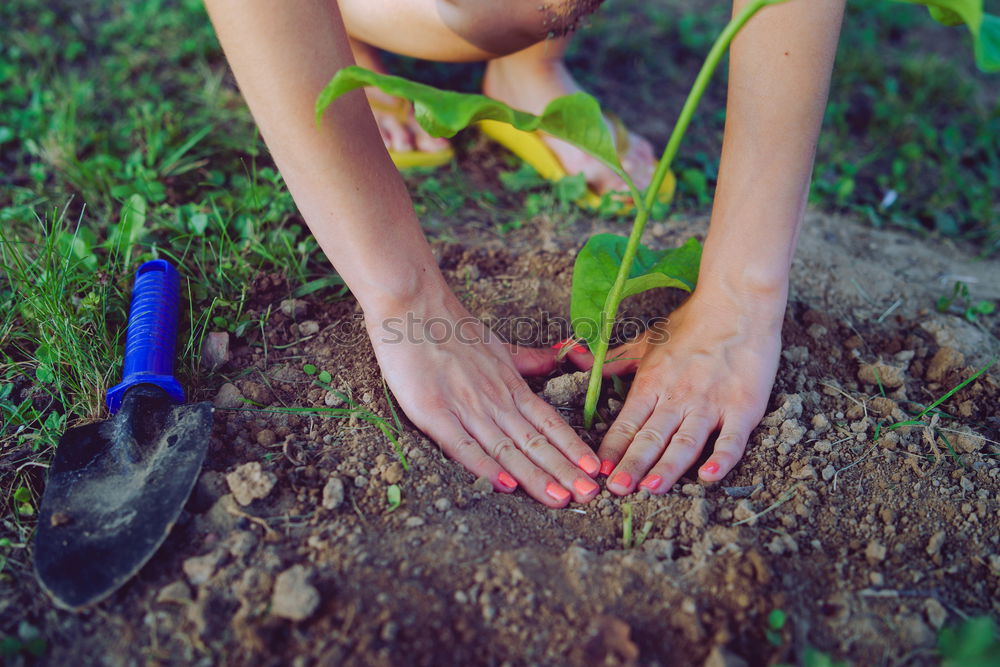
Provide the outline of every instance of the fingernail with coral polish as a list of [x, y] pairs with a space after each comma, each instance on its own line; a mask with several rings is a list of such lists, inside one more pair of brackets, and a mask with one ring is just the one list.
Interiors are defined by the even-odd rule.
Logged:
[[498, 481], [500, 485], [509, 490], [513, 490], [517, 488], [517, 483], [515, 479], [508, 473], [506, 471], [502, 471], [498, 476]]
[[608, 460], [603, 460], [600, 465], [600, 473], [606, 476], [611, 474], [614, 469], [615, 465], [612, 461]]
[[623, 471], [619, 471], [610, 481], [610, 483], [624, 488], [628, 488], [631, 484], [632, 480], [631, 475]]
[[589, 475], [593, 476], [597, 474], [600, 469], [600, 464], [597, 458], [591, 455], [585, 455], [579, 459], [578, 464], [580, 468]]
[[655, 475], [649, 475], [640, 482], [639, 486], [647, 489], [650, 491], [655, 491], [660, 485], [663, 480], [662, 476], [653, 474]]
[[578, 478], [573, 483], [575, 490], [582, 495], [587, 496], [597, 491], [599, 486], [589, 478]]
[[709, 461], [702, 466], [701, 471], [707, 474], [712, 475], [718, 472], [720, 467], [718, 463], [714, 461]]
[[553, 482], [549, 482], [546, 486], [546, 494], [558, 502], [564, 502], [570, 498], [570, 492], [561, 486]]

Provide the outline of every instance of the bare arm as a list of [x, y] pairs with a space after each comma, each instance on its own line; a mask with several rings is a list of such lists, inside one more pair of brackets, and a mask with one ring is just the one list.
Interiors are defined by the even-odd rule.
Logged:
[[382, 304], [400, 300], [421, 289], [441, 288], [444, 284], [416, 217], [404, 185], [386, 151], [362, 91], [354, 91], [333, 103], [318, 128], [314, 120], [314, 103], [320, 91], [340, 68], [354, 63], [341, 17], [332, 0], [296, 0], [291, 2], [264, 0], [206, 0], [206, 5], [243, 94], [296, 203], [328, 258], [332, 261], [366, 311], [379, 309]]
[[[764, 9], [748, 23], [732, 44], [728, 109], [718, 185], [697, 288], [691, 298], [657, 329], [658, 336], [647, 336], [615, 353], [635, 361], [611, 365], [611, 373], [636, 369], [636, 377], [622, 412], [605, 437], [599, 452], [606, 468], [614, 467], [608, 487], [621, 495], [642, 486], [654, 493], [665, 493], [699, 457], [711, 433], [720, 432], [712, 455], [698, 472], [704, 481], [717, 481], [726, 475], [743, 455], [750, 434], [763, 415], [778, 366], [781, 325], [786, 304], [791, 260], [806, 204], [817, 137], [823, 114], [845, 0], [795, 0]], [[738, 0], [736, 12], [746, 3]]]
[[[817, 139], [825, 108], [845, 0], [794, 0], [762, 10], [732, 42], [727, 113], [720, 171], [703, 267], [706, 287], [781, 293], [786, 284], [797, 234], [806, 206]], [[739, 0], [733, 10], [738, 11], [747, 1]]]
[[[338, 69], [353, 62], [344, 26], [335, 0], [207, 0], [208, 10], [241, 89], [295, 201], [319, 243], [364, 309], [366, 324], [382, 372], [405, 413], [420, 428], [475, 475], [489, 478], [497, 491], [511, 492], [520, 484], [531, 496], [552, 507], [591, 500], [599, 490], [590, 477], [597, 473], [598, 459], [556, 412], [529, 389], [520, 372], [546, 372], [554, 366], [554, 351], [515, 350], [489, 335], [482, 323], [472, 317], [448, 288], [422, 232], [403, 183], [390, 160], [362, 91], [356, 91], [332, 103], [318, 128], [314, 120], [314, 103], [320, 91]], [[436, 321], [434, 332], [422, 329]], [[417, 335], [398, 336], [402, 329]]]

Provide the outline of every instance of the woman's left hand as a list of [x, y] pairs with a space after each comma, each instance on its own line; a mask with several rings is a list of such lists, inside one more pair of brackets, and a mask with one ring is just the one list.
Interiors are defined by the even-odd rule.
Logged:
[[742, 457], [750, 435], [764, 414], [776, 373], [781, 345], [780, 330], [785, 304], [784, 296], [756, 299], [745, 294], [696, 293], [676, 311], [635, 340], [609, 352], [604, 375], [635, 372], [635, 378], [620, 414], [609, 428], [598, 451], [604, 473], [609, 475], [608, 489], [618, 495], [626, 495], [641, 487], [655, 494], [666, 493], [699, 458], [709, 438], [715, 431], [720, 433], [710, 457], [699, 469], [699, 477], [708, 483], [722, 479]]

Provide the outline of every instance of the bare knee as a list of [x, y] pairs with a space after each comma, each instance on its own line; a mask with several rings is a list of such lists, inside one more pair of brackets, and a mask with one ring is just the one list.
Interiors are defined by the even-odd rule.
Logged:
[[505, 55], [522, 49], [550, 37], [562, 36], [574, 30], [583, 18], [596, 10], [603, 0], [512, 0], [504, 3], [493, 0], [437, 0], [438, 11], [441, 18], [453, 31], [477, 47], [494, 54]]

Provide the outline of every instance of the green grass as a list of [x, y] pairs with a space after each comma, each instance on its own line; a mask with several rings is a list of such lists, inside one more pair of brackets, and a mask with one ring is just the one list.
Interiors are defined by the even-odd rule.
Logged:
[[[249, 287], [262, 272], [287, 275], [290, 293], [333, 299], [344, 290], [307, 231], [234, 86], [200, 0], [80, 3], [63, 0], [10, 0], [0, 5], [0, 256], [0, 484], [0, 583], [29, 571], [24, 549], [34, 518], [19, 509], [36, 507], [46, 464], [60, 433], [67, 427], [102, 416], [105, 389], [118, 380], [128, 292], [137, 263], [155, 257], [173, 260], [185, 277], [179, 375], [188, 386], [204, 381], [196, 364], [202, 338], [208, 330], [223, 329], [248, 340], [261, 336], [268, 315], [249, 315]], [[965, 239], [986, 256], [1000, 248], [1000, 156], [1000, 80], [974, 72], [965, 35], [931, 24], [921, 9], [884, 1], [851, 2], [816, 166], [813, 203], [823, 209], [848, 211], [874, 224]], [[724, 2], [707, 8], [678, 0], [610, 0], [575, 41], [568, 61], [582, 83], [637, 129], [662, 144], [696, 68], [729, 11]], [[582, 184], [575, 178], [552, 187], [503, 156], [487, 173], [470, 175], [458, 167], [407, 176], [419, 212], [430, 230], [444, 235], [455, 221], [483, 220], [500, 235], [547, 217], [565, 225], [582, 215], [571, 203]], [[712, 88], [678, 162], [679, 214], [707, 213], [717, 173], [725, 87], [720, 78]], [[393, 65], [466, 90], [477, 90], [481, 65], [424, 65], [393, 58]], [[398, 417], [376, 423], [397, 446]], [[459, 138], [459, 151], [479, 150], [474, 134]], [[34, 636], [26, 631], [19, 646], [30, 646]]]

